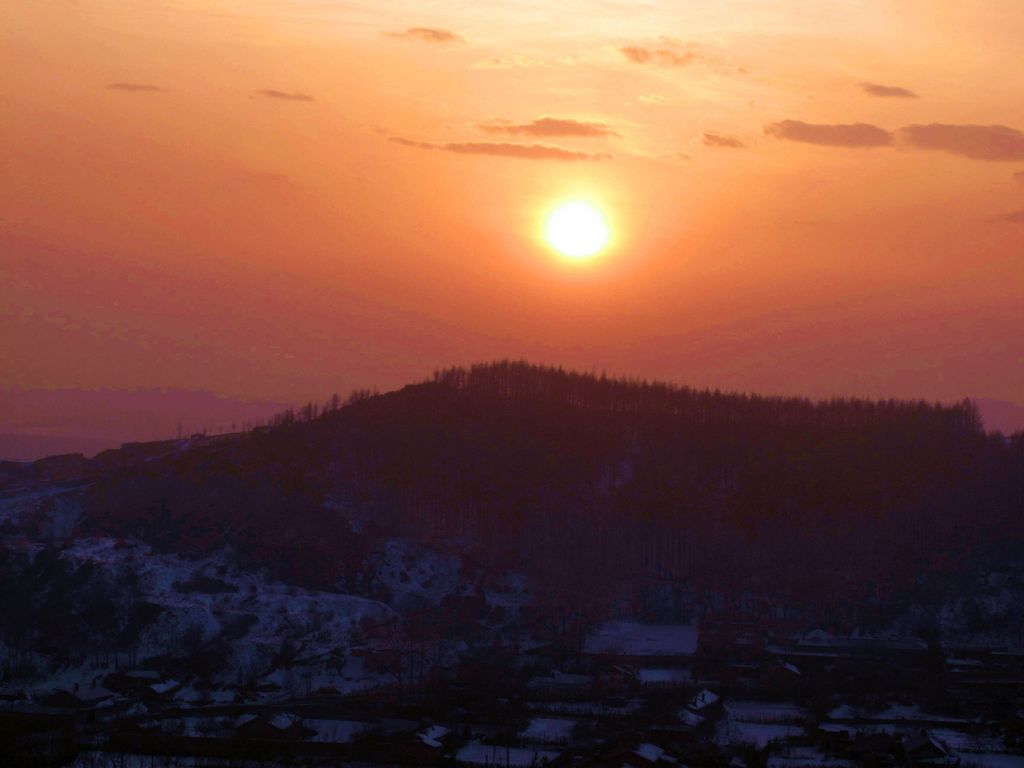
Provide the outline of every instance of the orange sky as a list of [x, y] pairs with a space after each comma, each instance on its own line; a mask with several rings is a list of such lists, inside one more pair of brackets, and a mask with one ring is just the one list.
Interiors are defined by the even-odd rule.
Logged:
[[[389, 2], [385, 0], [0, 0], [0, 387], [188, 387], [245, 397], [304, 399], [362, 386], [394, 387], [444, 365], [509, 357], [713, 387], [820, 396], [843, 394], [951, 399], [970, 395], [1024, 401], [1024, 8], [1020, 0], [937, 3], [932, 0], [569, 0]], [[571, 196], [601, 204], [614, 230], [615, 246], [593, 261], [569, 264], [539, 240], [544, 213]]]

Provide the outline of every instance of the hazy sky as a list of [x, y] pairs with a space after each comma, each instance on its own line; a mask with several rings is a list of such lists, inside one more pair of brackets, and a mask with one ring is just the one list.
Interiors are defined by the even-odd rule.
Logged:
[[[189, 387], [246, 397], [302, 399], [363, 386], [390, 388], [449, 364], [513, 357], [712, 387], [816, 395], [1024, 398], [1024, 3], [1018, 0], [941, 3], [930, 0], [366, 1], [300, 0], [0, 0], [0, 387]], [[570, 264], [541, 242], [542, 219], [556, 203], [578, 196], [602, 206], [613, 230], [613, 246], [593, 261]]]

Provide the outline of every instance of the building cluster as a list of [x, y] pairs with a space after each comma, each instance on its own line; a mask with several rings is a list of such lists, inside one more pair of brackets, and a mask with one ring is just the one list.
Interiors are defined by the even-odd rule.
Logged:
[[[298, 765], [364, 764], [480, 768], [696, 768], [813, 768], [817, 766], [952, 766], [988, 768], [1024, 767], [1024, 655], [1004, 648], [960, 649], [952, 654], [907, 637], [836, 636], [817, 629], [783, 638], [762, 633], [752, 624], [706, 621], [698, 627], [610, 620], [594, 628], [575, 647], [556, 642], [503, 646], [417, 678], [386, 680], [354, 693], [316, 686], [313, 672], [305, 692], [266, 683], [257, 691], [218, 691], [198, 702], [186, 700], [187, 686], [157, 669], [114, 670], [90, 687], [69, 686], [29, 699], [9, 687], [1, 691], [0, 719], [6, 732], [19, 731], [18, 754], [41, 757], [82, 754], [120, 754], [234, 760], [289, 760]], [[386, 664], [395, 649], [371, 643], [358, 649], [366, 664]]]

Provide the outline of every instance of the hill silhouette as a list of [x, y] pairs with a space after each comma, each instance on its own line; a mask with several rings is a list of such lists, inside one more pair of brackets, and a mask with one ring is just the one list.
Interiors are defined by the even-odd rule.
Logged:
[[853, 399], [812, 400], [724, 393], [578, 373], [509, 361], [440, 371], [429, 380], [387, 394], [355, 393], [346, 401], [280, 413], [270, 426], [185, 447], [171, 441], [134, 457], [124, 451], [102, 454], [63, 475], [89, 479], [83, 491], [85, 531], [141, 538], [163, 549], [203, 553], [227, 546], [247, 563], [268, 568], [287, 581], [320, 586], [349, 585], [364, 577], [363, 556], [381, 538], [403, 537], [461, 553], [490, 568], [530, 570], [581, 592], [634, 579], [684, 581], [694, 588], [760, 589], [809, 600], [899, 588], [920, 572], [957, 569], [990, 546], [1024, 540], [1024, 440], [985, 434], [975, 405]]

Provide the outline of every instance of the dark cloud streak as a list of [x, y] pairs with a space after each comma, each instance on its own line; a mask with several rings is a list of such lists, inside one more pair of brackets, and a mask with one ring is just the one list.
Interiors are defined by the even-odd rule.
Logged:
[[925, 125], [910, 125], [899, 130], [900, 139], [907, 145], [917, 149], [936, 150], [974, 159], [990, 161], [1024, 161], [1024, 132], [1002, 125], [956, 125], [932, 123]]
[[864, 123], [831, 125], [827, 124], [814, 124], [793, 120], [785, 120], [764, 126], [765, 134], [783, 140], [833, 147], [868, 148], [887, 146], [892, 143], [892, 135], [880, 127]]
[[385, 36], [395, 39], [416, 41], [439, 44], [463, 43], [464, 39], [459, 35], [451, 30], [421, 27], [413, 27], [400, 32], [388, 32], [384, 33]]
[[577, 137], [581, 138], [596, 137], [610, 137], [619, 136], [608, 125], [598, 122], [590, 122], [548, 117], [542, 117], [527, 123], [518, 124], [507, 121], [497, 121], [478, 124], [479, 129], [488, 133], [516, 136], [551, 137]]
[[702, 142], [705, 146], [713, 148], [745, 148], [749, 144], [741, 137], [709, 131], [703, 134], [702, 138]]
[[106, 89], [111, 90], [134, 93], [151, 93], [164, 92], [165, 88], [150, 84], [127, 82], [116, 82], [107, 85]]
[[307, 94], [299, 92], [287, 92], [271, 89], [264, 89], [257, 92], [260, 95], [269, 98], [281, 100], [303, 102], [310, 102], [315, 101], [313, 97]]
[[919, 98], [918, 94], [908, 89], [896, 86], [888, 86], [880, 84], [868, 82], [863, 82], [858, 85], [868, 95], [879, 98], [891, 98], [912, 99]]
[[400, 137], [390, 137], [389, 142], [412, 148], [434, 150], [460, 154], [500, 156], [523, 159], [570, 161], [595, 161], [611, 159], [611, 155], [600, 153], [592, 153], [570, 150], [559, 147], [541, 144], [522, 144], [498, 142], [455, 142], [440, 144], [416, 141]]
[[619, 51], [627, 60], [635, 64], [651, 64], [669, 67], [680, 67], [692, 64], [700, 60], [702, 56], [693, 44], [689, 44], [677, 39], [664, 37], [659, 39], [656, 43], [648, 45], [633, 44], [619, 47]]
[[403, 146], [422, 149], [439, 149], [438, 145], [433, 144], [426, 142], [415, 141], [401, 137], [391, 137], [387, 141]]

